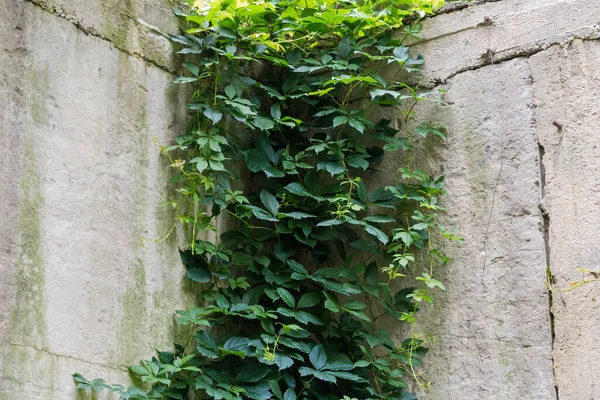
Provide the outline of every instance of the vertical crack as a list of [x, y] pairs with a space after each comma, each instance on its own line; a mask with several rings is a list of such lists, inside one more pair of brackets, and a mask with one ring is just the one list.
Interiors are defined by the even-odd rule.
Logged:
[[539, 162], [540, 174], [540, 185], [541, 199], [540, 208], [542, 216], [542, 229], [545, 251], [546, 272], [548, 281], [548, 305], [551, 335], [551, 345], [552, 365], [555, 393], [556, 391], [556, 399], [559, 400], [559, 391], [556, 373], [554, 356], [555, 334], [555, 318], [553, 310], [553, 297], [552, 286], [554, 283], [554, 277], [552, 274], [550, 260], [550, 244], [549, 239], [550, 217], [549, 213], [544, 202], [546, 194], [546, 179], [544, 159], [545, 155], [545, 147], [538, 141]]

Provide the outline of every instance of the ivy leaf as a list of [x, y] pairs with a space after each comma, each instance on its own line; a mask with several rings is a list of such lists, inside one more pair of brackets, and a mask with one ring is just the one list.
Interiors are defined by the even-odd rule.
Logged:
[[211, 281], [212, 279], [212, 275], [210, 271], [205, 269], [195, 268], [191, 268], [187, 270], [186, 276], [190, 279], [196, 282], [202, 283], [206, 283]]
[[326, 301], [324, 305], [327, 309], [335, 313], [339, 312], [340, 308], [336, 298], [330, 294], [326, 292], [323, 292], [327, 300]]
[[224, 343], [223, 348], [227, 350], [234, 351], [245, 351], [248, 347], [249, 339], [244, 337], [231, 337]]
[[285, 213], [281, 214], [281, 215], [290, 217], [294, 219], [298, 219], [315, 218], [316, 216], [314, 215], [302, 212], [291, 212], [289, 213]]
[[346, 160], [347, 164], [353, 167], [363, 169], [361, 170], [365, 170], [369, 167], [369, 163], [366, 159], [370, 156], [367, 154], [355, 154], [347, 157]]
[[271, 166], [268, 165], [263, 168], [263, 172], [267, 175], [268, 178], [274, 177], [277, 178], [281, 178], [285, 176], [284, 172], [281, 171]]
[[252, 122], [255, 126], [264, 131], [268, 131], [274, 128], [275, 125], [273, 120], [263, 117], [255, 117]]
[[284, 394], [283, 400], [296, 400], [296, 394], [293, 388], [288, 388]]
[[346, 221], [339, 219], [329, 219], [331, 220], [322, 221], [317, 224], [318, 227], [322, 227], [340, 225], [342, 224]]
[[365, 230], [369, 233], [374, 236], [381, 242], [385, 245], [389, 242], [389, 238], [388, 237], [384, 232], [379, 229], [374, 227], [371, 225], [365, 224]]
[[346, 116], [337, 116], [339, 117], [335, 117], [333, 121], [333, 126], [334, 128], [341, 125], [345, 124], [349, 121], [350, 117]]
[[298, 303], [298, 308], [309, 308], [313, 307], [321, 302], [322, 298], [319, 292], [311, 292], [303, 295], [300, 299]]
[[232, 259], [232, 263], [236, 265], [249, 265], [251, 264], [253, 260], [252, 256], [244, 252], [238, 251], [233, 254]]
[[260, 198], [262, 203], [273, 216], [277, 216], [277, 215], [279, 208], [279, 203], [275, 197], [268, 190], [264, 189], [260, 191]]
[[196, 65], [189, 63], [185, 62], [181, 65], [197, 77], [199, 75], [200, 71], [200, 67]]
[[277, 292], [281, 298], [289, 307], [294, 308], [295, 308], [296, 304], [294, 297], [289, 291], [285, 289], [280, 287], [281, 288], [277, 288]]
[[317, 168], [320, 170], [324, 169], [326, 170], [333, 176], [343, 173], [347, 170], [346, 169], [342, 163], [338, 161], [322, 161], [317, 164]]
[[326, 365], [327, 361], [327, 356], [323, 345], [320, 344], [315, 346], [309, 354], [309, 359], [311, 363], [316, 370], [320, 370]]
[[[259, 400], [268, 400], [272, 398], [272, 394], [270, 391], [270, 387], [268, 382], [263, 382], [259, 384], [251, 386], [245, 385], [243, 387], [245, 396], [249, 397], [250, 399]], [[231, 398], [232, 400], [235, 398]]]
[[224, 89], [226, 94], [229, 99], [233, 99], [236, 95], [236, 89], [231, 84]]
[[362, 134], [364, 131], [366, 126], [365, 125], [361, 120], [354, 118], [350, 118], [348, 121], [349, 125], [353, 128], [355, 129]]
[[262, 171], [265, 167], [269, 165], [269, 163], [259, 151], [255, 149], [250, 149], [241, 153], [243, 153], [246, 164], [249, 170], [256, 173]]
[[203, 355], [207, 357], [215, 359], [219, 357], [219, 349], [214, 339], [211, 334], [205, 331], [199, 331], [194, 334], [195, 339], [199, 342], [197, 348], [198, 352]]
[[218, 123], [222, 118], [223, 115], [221, 111], [218, 110], [211, 107], [210, 107], [206, 109], [205, 109], [203, 113], [205, 117], [211, 120], [213, 124], [213, 125]]
[[288, 356], [277, 353], [275, 357], [274, 363], [278, 366], [280, 371], [288, 368], [292, 366], [294, 363], [293, 359]]
[[238, 374], [236, 375], [235, 380], [240, 383], [248, 383], [257, 382], [261, 380], [269, 374], [270, 370], [266, 365], [262, 364], [251, 364], [242, 368]]
[[189, 77], [181, 76], [177, 78], [171, 83], [176, 84], [181, 84], [193, 82], [197, 81], [199, 79], [196, 77]]
[[[385, 215], [371, 215], [373, 216], [368, 216], [362, 219], [364, 221], [380, 223], [392, 223], [396, 222], [395, 218]], [[414, 226], [421, 225], [421, 224], [418, 224]]]
[[346, 302], [343, 306], [344, 309], [355, 310], [359, 310], [365, 308], [366, 306], [365, 304], [359, 301], [353, 300], [352, 301]]

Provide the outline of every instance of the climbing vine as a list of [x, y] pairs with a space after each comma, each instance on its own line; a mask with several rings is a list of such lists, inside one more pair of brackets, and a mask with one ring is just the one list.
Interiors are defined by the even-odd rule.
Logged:
[[[409, 153], [420, 137], [445, 137], [444, 128], [415, 118], [414, 106], [422, 100], [440, 100], [439, 92], [422, 92], [397, 79], [417, 73], [425, 60], [410, 53], [406, 40], [419, 34], [419, 20], [442, 5], [437, 0], [255, 0], [215, 0], [196, 2], [190, 12], [176, 12], [190, 24], [185, 34], [173, 36], [188, 61], [182, 64], [188, 72], [173, 82], [190, 86], [190, 131], [160, 149], [175, 172], [176, 197], [170, 202], [190, 241], [180, 252], [189, 279], [201, 284], [202, 305], [177, 311], [178, 323], [190, 329], [189, 339], [131, 368], [143, 383], [128, 388], [74, 375], [78, 389], [111, 390], [125, 399], [404, 399], [416, 398], [408, 391], [407, 375], [419, 380], [418, 369], [427, 348], [412, 328], [422, 302], [432, 303], [435, 291], [445, 288], [435, 277], [437, 268], [448, 262], [432, 238], [458, 239], [437, 223], [440, 197], [444, 194], [443, 179], [414, 168]], [[384, 156], [405, 161], [389, 186], [377, 187], [373, 182]], [[407, 323], [407, 338], [398, 344], [382, 326], [392, 323]], [[378, 117], [382, 108], [391, 108], [400, 118], [396, 123]], [[204, 240], [206, 230], [219, 233], [217, 241]], [[229, 231], [218, 227], [222, 216], [228, 218]]]

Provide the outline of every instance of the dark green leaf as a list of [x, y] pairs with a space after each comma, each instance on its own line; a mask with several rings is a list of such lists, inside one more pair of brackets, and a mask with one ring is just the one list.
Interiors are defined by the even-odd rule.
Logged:
[[320, 370], [326, 365], [327, 361], [327, 356], [323, 345], [320, 344], [315, 346], [311, 352], [310, 351], [309, 358], [311, 363], [316, 370]]

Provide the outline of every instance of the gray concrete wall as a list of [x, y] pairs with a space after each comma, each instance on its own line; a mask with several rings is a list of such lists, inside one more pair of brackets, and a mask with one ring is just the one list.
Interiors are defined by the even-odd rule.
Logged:
[[[168, 347], [177, 334], [171, 312], [193, 302], [191, 291], [182, 281], [183, 272], [177, 254], [178, 237], [157, 245], [151, 242], [169, 228], [170, 215], [157, 205], [168, 197], [167, 171], [151, 138], [167, 141], [185, 126], [185, 96], [169, 83], [179, 64], [165, 35], [178, 29], [170, 10], [176, 6], [167, 0], [0, 0], [0, 183], [0, 399], [77, 399], [71, 376], [73, 372], [114, 381], [127, 381], [126, 364], [151, 356], [155, 348]], [[600, 0], [482, 0], [454, 4], [424, 23], [424, 39], [414, 44], [426, 57], [426, 83], [448, 89], [446, 106], [422, 105], [418, 116], [449, 127], [449, 139], [444, 145], [432, 148], [425, 163], [447, 176], [446, 225], [465, 236], [465, 243], [445, 245], [454, 262], [439, 273], [448, 290], [434, 307], [424, 310], [419, 332], [432, 341], [422, 382], [431, 382], [430, 390], [421, 394], [422, 399], [600, 399], [600, 350], [597, 343], [600, 282], [570, 292], [549, 294], [545, 286], [547, 266], [560, 288], [579, 278], [578, 267], [597, 269], [600, 250], [595, 234], [600, 227], [598, 130], [600, 126], [600, 28]], [[388, 168], [393, 172], [401, 162], [389, 157]]]
[[426, 80], [432, 86], [448, 89], [446, 106], [421, 106], [420, 117], [449, 126], [449, 140], [437, 154], [429, 155], [428, 164], [446, 174], [448, 191], [446, 224], [462, 233], [464, 244], [449, 244], [445, 250], [456, 260], [441, 274], [448, 290], [434, 307], [428, 309], [420, 333], [433, 341], [422, 380], [431, 382], [430, 391], [421, 397], [435, 399], [600, 399], [600, 359], [598, 303], [600, 283], [592, 283], [570, 292], [548, 294], [546, 267], [555, 278], [554, 288], [566, 288], [581, 277], [578, 268], [600, 269], [600, 247], [595, 234], [600, 228], [598, 182], [600, 178], [600, 155], [597, 143], [600, 130], [600, 40], [600, 0], [500, 0], [450, 4], [440, 15], [423, 22], [424, 39], [415, 44], [415, 50], [423, 52], [426, 60]]
[[170, 228], [172, 216], [158, 204], [167, 199], [168, 171], [152, 138], [165, 142], [186, 128], [185, 96], [171, 83], [175, 60], [165, 34], [177, 30], [177, 22], [170, 12], [174, 5], [160, 1], [48, 1], [0, 0], [0, 249], [0, 399], [76, 399], [71, 373], [78, 372], [90, 377], [105, 377], [108, 381], [127, 382], [127, 364], [152, 356], [155, 348], [169, 348], [175, 337], [173, 311], [191, 303], [191, 291], [185, 285], [177, 251], [177, 237], [159, 244], [152, 243]]

